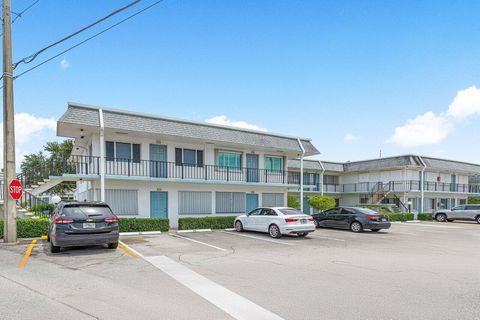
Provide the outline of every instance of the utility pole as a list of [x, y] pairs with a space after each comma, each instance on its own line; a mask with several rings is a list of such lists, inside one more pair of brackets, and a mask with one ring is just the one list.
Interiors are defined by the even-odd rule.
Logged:
[[15, 147], [14, 103], [13, 98], [13, 75], [12, 52], [11, 25], [11, 0], [3, 0], [2, 10], [3, 32], [3, 118], [4, 148], [3, 152], [4, 158], [4, 192], [3, 196], [4, 202], [4, 243], [13, 243], [17, 241], [16, 214], [16, 201], [9, 197], [8, 186], [11, 181], [16, 178]]

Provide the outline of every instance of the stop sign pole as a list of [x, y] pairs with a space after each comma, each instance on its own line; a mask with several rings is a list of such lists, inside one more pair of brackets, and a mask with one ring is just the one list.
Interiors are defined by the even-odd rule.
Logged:
[[4, 242], [9, 243], [13, 243], [17, 241], [16, 210], [16, 201], [10, 197], [7, 186], [16, 178], [15, 145], [14, 107], [13, 88], [13, 75], [12, 52], [11, 27], [11, 0], [3, 0], [2, 6], [3, 28], [3, 120], [3, 127], [4, 139], [3, 143], [4, 167], [4, 198]]

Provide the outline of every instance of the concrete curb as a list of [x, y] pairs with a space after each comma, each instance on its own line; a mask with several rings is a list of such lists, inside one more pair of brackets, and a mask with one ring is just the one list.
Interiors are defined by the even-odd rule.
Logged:
[[419, 223], [423, 221], [420, 220], [411, 220], [407, 221], [392, 221], [390, 222], [396, 224], [409, 223]]
[[223, 230], [227, 231], [234, 231], [237, 229], [233, 228], [227, 228]]
[[195, 229], [191, 230], [178, 230], [175, 232], [180, 234], [183, 233], [188, 233], [205, 232], [212, 232], [212, 229]]
[[120, 236], [126, 236], [143, 235], [157, 235], [163, 233], [160, 231], [146, 231], [142, 232], [120, 232]]

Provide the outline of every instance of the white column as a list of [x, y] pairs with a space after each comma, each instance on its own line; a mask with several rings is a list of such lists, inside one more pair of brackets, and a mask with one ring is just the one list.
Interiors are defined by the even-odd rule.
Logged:
[[100, 196], [100, 201], [104, 202], [105, 200], [105, 146], [104, 127], [103, 110], [99, 108], [99, 113], [100, 133], [100, 137], [99, 141], [100, 145]]

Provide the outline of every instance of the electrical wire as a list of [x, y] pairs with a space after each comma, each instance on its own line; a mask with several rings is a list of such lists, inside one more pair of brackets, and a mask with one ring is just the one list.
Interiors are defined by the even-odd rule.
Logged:
[[39, 67], [60, 56], [67, 52], [72, 50], [93, 39], [110, 30], [123, 23], [144, 12], [148, 10], [158, 4], [165, 0], [159, 0], [140, 10], [118, 22], [103, 30], [84, 40], [72, 46], [53, 56], [30, 68], [22, 72], [15, 76], [14, 75], [14, 80], [22, 76], [27, 73], [32, 71]]
[[32, 62], [34, 60], [41, 54], [47, 50], [85, 31], [102, 22], [123, 11], [138, 3], [143, 0], [136, 0], [114, 11], [100, 19], [69, 35], [53, 43], [26, 57], [13, 64], [13, 69], [16, 69], [19, 64], [23, 63], [27, 64]]
[[41, 0], [35, 0], [34, 2], [30, 4], [30, 5], [20, 12], [19, 13], [11, 12], [15, 14], [15, 19], [14, 17], [11, 23], [14, 24], [17, 19], [23, 17], [21, 16], [40, 1]]

